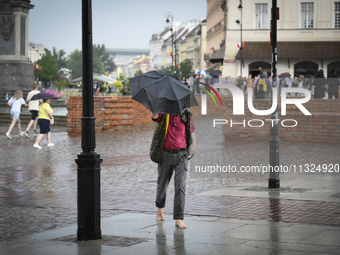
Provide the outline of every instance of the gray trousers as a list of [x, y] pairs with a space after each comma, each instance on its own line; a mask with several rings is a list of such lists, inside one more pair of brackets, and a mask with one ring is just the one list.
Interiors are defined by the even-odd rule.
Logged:
[[173, 220], [183, 220], [184, 216], [185, 199], [186, 187], [186, 180], [188, 169], [188, 151], [181, 151], [177, 153], [173, 154], [163, 151], [162, 156], [162, 160], [160, 164], [158, 164], [158, 178], [157, 183], [156, 206], [159, 208], [164, 208], [166, 200], [166, 194], [168, 185], [175, 170], [174, 185], [174, 192], [175, 190], [173, 213]]

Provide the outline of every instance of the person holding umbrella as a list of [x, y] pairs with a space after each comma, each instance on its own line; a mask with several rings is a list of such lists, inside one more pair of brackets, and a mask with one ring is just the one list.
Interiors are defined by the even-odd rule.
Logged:
[[42, 104], [39, 107], [39, 112], [38, 123], [40, 127], [40, 134], [37, 136], [35, 144], [32, 146], [35, 148], [40, 149], [42, 148], [39, 144], [42, 139], [45, 134], [46, 136], [49, 148], [50, 147], [55, 145], [51, 142], [51, 135], [50, 126], [51, 120], [54, 121], [54, 119], [53, 114], [52, 116], [53, 111], [50, 105], [51, 98], [48, 99], [44, 99]]
[[156, 220], [160, 221], [164, 221], [163, 209], [165, 205], [167, 187], [174, 172], [175, 192], [173, 218], [176, 222], [175, 225], [183, 229], [189, 227], [183, 222], [184, 214], [186, 183], [189, 155], [193, 155], [196, 149], [195, 127], [191, 118], [192, 114], [188, 110], [189, 107], [198, 106], [195, 97], [188, 87], [178, 80], [176, 76], [156, 71], [151, 71], [130, 79], [130, 83], [132, 99], [140, 103], [151, 111], [152, 115], [152, 120], [157, 123], [151, 145], [150, 154], [151, 160], [158, 164], [158, 172], [156, 201], [157, 211]]
[[[196, 149], [195, 127], [191, 118], [188, 124], [184, 122], [180, 115], [152, 113], [152, 120], [155, 122], [159, 122], [164, 119], [168, 125], [165, 125], [166, 135], [165, 135], [161, 162], [158, 165], [157, 193], [156, 196], [156, 205], [158, 208], [156, 218], [159, 221], [164, 221], [163, 209], [165, 206], [167, 188], [172, 176], [173, 172], [175, 172], [174, 182], [175, 194], [174, 199], [173, 218], [176, 222], [175, 225], [182, 229], [186, 229], [188, 226], [183, 222], [184, 216], [186, 185], [186, 179], [188, 168], [188, 156], [193, 155]], [[191, 144], [188, 146], [187, 136], [191, 136]], [[187, 124], [190, 134], [187, 134], [186, 129]]]
[[51, 141], [51, 137], [50, 124], [54, 123], [53, 111], [50, 105], [51, 98], [55, 98], [62, 97], [60, 96], [62, 95], [55, 91], [49, 91], [47, 90], [33, 96], [31, 100], [36, 100], [43, 99], [43, 103], [39, 106], [39, 112], [38, 123], [40, 127], [40, 134], [37, 136], [35, 144], [32, 146], [35, 148], [40, 149], [42, 148], [39, 144], [45, 134], [48, 143], [48, 147], [54, 146], [54, 145]]

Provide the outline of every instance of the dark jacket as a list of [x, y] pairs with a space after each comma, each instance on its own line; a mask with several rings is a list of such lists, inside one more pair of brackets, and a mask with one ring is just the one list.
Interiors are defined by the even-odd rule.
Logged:
[[325, 85], [327, 82], [325, 78], [319, 76], [315, 77], [313, 81], [313, 85], [315, 86], [314, 91], [314, 98], [321, 98], [325, 97], [325, 89], [326, 91]]
[[254, 94], [256, 98], [260, 92], [257, 91], [258, 84], [260, 79], [261, 79], [265, 78], [266, 80], [267, 88], [267, 92], [265, 92], [267, 95], [272, 94], [272, 85], [268, 78], [264, 75], [261, 75], [259, 79], [257, 80], [254, 90]]
[[339, 79], [339, 75], [336, 74], [336, 73], [332, 73], [328, 75], [327, 81], [329, 85], [328, 90], [329, 93], [337, 93], [339, 88], [340, 83]]

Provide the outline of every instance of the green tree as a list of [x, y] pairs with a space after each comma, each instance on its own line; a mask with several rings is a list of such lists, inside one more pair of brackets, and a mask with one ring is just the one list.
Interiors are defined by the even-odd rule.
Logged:
[[180, 63], [180, 70], [182, 74], [181, 76], [184, 77], [188, 77], [190, 73], [194, 73], [192, 62], [190, 59], [186, 59]]
[[135, 72], [134, 77], [138, 76], [139, 75], [143, 74], [143, 73], [139, 68], [139, 70]]
[[169, 67], [162, 67], [156, 70], [158, 71], [166, 73], [172, 74], [172, 67], [171, 66]]
[[116, 68], [116, 64], [114, 63], [113, 59], [106, 51], [105, 45], [104, 44], [100, 45], [99, 44], [97, 45], [93, 45], [93, 54], [97, 54], [98, 57], [100, 61], [103, 65], [104, 66], [104, 70], [107, 71], [112, 72]]
[[54, 84], [57, 88], [59, 92], [60, 90], [61, 92], [62, 88], [67, 87], [69, 86], [69, 82], [68, 82], [64, 79], [58, 79], [60, 80], [55, 80]]
[[74, 79], [78, 78], [82, 76], [82, 52], [76, 49], [76, 50], [71, 53], [68, 62], [68, 68], [73, 71], [71, 76], [73, 80]]
[[66, 53], [65, 51], [61, 49], [62, 50], [56, 51], [58, 50], [54, 47], [53, 46], [52, 53], [53, 51], [52, 55], [55, 60], [56, 58], [56, 60], [58, 64], [58, 70], [60, 70], [62, 68], [67, 68], [67, 61], [65, 57]]
[[[68, 68], [72, 70], [72, 79], [82, 77], [82, 51], [76, 50], [70, 54], [70, 57], [68, 63]], [[93, 73], [102, 74], [106, 73], [105, 72], [104, 67], [99, 59], [97, 54], [95, 52], [93, 55]]]
[[36, 64], [38, 64], [41, 69], [42, 70], [35, 69], [35, 75], [43, 82], [43, 86], [46, 87], [46, 83], [54, 80], [58, 75], [58, 64], [56, 60], [54, 59], [49, 50], [45, 48], [45, 55], [39, 60], [38, 60]]
[[124, 94], [122, 95], [127, 95], [131, 94], [131, 92], [129, 78], [124, 76], [121, 72], [120, 74], [117, 78], [122, 84], [123, 85], [121, 90], [120, 91]]

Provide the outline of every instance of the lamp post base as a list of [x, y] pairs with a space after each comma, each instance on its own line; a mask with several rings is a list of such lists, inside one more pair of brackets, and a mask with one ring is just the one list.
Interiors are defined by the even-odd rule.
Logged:
[[280, 188], [280, 179], [269, 179], [268, 182], [268, 188]]
[[78, 207], [78, 222], [77, 239], [78, 241], [89, 240], [101, 239], [100, 212], [100, 164], [102, 161], [99, 154], [95, 153], [81, 153], [76, 160], [76, 162], [78, 165], [77, 173], [78, 201], [77, 203]]

